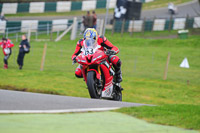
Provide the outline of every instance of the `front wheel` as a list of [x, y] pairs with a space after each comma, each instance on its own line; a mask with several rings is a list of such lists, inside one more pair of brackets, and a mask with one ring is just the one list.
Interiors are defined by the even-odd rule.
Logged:
[[88, 71], [87, 80], [87, 84], [89, 93], [91, 98], [100, 99], [101, 97], [102, 90], [97, 87], [97, 83], [96, 74], [94, 71], [90, 71], [89, 73]]

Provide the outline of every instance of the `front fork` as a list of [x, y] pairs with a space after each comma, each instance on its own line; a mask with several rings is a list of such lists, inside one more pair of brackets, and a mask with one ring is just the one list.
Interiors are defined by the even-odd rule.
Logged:
[[96, 74], [97, 83], [96, 81], [97, 84], [97, 87], [100, 88], [102, 88], [101, 77], [101, 72], [100, 65], [97, 66], [97, 70], [95, 69], [89, 69], [91, 68], [87, 67], [87, 73], [90, 71], [94, 71]]

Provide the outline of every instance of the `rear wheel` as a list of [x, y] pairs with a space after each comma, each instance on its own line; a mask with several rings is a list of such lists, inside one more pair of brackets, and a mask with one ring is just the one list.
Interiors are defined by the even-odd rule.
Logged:
[[89, 93], [91, 98], [100, 99], [101, 98], [102, 90], [103, 89], [98, 89], [97, 84], [96, 73], [94, 71], [90, 71], [89, 73], [88, 71], [87, 80], [87, 84]]

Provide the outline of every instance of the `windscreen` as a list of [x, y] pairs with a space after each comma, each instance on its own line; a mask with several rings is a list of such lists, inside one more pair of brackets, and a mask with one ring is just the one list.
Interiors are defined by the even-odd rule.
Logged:
[[95, 51], [97, 47], [97, 43], [94, 39], [88, 38], [90, 39], [85, 39], [84, 42], [84, 47], [85, 55], [89, 54], [93, 54]]
[[84, 48], [92, 48], [92, 49], [96, 48], [97, 43], [96, 42], [95, 40], [90, 38], [91, 39], [85, 39]]

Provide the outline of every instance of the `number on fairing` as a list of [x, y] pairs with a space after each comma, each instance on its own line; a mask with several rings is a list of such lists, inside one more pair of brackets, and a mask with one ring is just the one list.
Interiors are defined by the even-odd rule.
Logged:
[[93, 49], [88, 49], [85, 51], [85, 55], [92, 54], [93, 54]]

